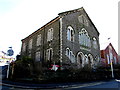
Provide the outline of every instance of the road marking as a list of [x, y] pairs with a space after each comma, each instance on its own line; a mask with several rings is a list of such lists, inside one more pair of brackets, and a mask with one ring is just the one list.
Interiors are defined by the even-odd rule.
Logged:
[[120, 80], [115, 79], [115, 81], [120, 82]]
[[99, 85], [103, 83], [106, 83], [104, 82], [99, 82], [97, 83], [92, 83], [80, 85], [76, 86], [78, 85], [72, 85], [71, 87], [65, 88], [63, 89], [70, 89], [77, 88], [81, 88], [90, 86]]

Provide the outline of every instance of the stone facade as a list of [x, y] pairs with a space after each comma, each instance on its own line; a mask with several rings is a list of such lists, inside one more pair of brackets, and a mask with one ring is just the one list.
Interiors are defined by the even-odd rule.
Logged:
[[24, 39], [22, 41], [21, 55], [24, 56], [29, 56], [33, 58], [35, 67], [34, 66], [35, 70], [36, 70], [40, 71], [44, 69], [48, 69], [52, 67], [51, 65], [54, 64], [59, 65], [61, 70], [63, 69], [67, 69], [71, 68], [71, 67], [76, 69], [86, 67], [84, 66], [88, 66], [91, 68], [95, 68], [99, 62], [100, 56], [99, 34], [99, 33], [89, 17], [83, 8], [78, 8], [80, 9], [77, 9], [61, 13], [59, 13], [59, 16], [52, 20], [42, 27]]

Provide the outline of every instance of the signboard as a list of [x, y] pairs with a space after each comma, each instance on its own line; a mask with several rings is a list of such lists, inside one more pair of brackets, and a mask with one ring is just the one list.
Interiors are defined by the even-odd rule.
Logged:
[[14, 50], [13, 52], [12, 47], [8, 47], [10, 48], [7, 52], [8, 54], [6, 55], [11, 56], [14, 54]]

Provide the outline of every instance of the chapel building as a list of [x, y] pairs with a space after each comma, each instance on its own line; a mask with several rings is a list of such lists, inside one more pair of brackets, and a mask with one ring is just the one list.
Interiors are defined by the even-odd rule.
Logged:
[[99, 37], [99, 33], [95, 26], [84, 9], [83, 7], [81, 8], [64, 12], [58, 14], [58, 16], [40, 28], [28, 36], [26, 38], [22, 39], [21, 56], [27, 56], [31, 57], [34, 61], [34, 68], [39, 71], [40, 70], [44, 70], [49, 69], [53, 66], [50, 65], [59, 65], [61, 70], [64, 69], [68, 69], [72, 67], [77, 69], [82, 68], [86, 66], [88, 66], [91, 68], [96, 68], [100, 61], [100, 52]]

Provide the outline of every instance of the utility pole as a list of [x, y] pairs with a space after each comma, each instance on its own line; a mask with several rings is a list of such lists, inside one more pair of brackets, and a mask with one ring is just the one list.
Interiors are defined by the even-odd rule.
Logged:
[[112, 75], [112, 78], [114, 78], [113, 65], [112, 59], [113, 60], [112, 47], [110, 45], [110, 38], [108, 38], [109, 42], [109, 53], [110, 63]]
[[113, 65], [112, 59], [113, 61], [112, 49], [109, 43], [109, 52], [110, 62], [112, 74], [112, 78], [114, 78]]

